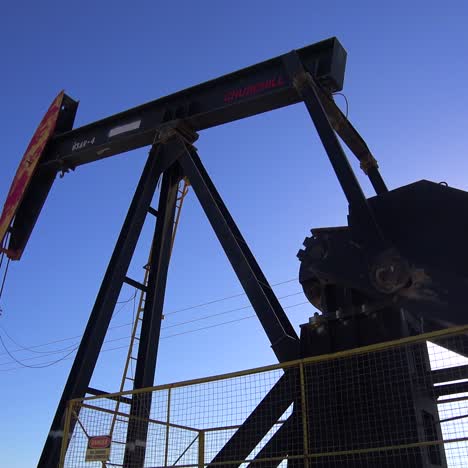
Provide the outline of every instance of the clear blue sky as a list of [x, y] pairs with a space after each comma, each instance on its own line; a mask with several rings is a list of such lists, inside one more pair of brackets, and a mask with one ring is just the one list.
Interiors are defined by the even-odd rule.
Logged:
[[[49, 103], [62, 88], [81, 102], [76, 121], [77, 126], [328, 37], [337, 36], [349, 53], [344, 91], [350, 102], [349, 116], [374, 151], [390, 188], [425, 178], [468, 190], [467, 131], [468, 117], [467, 2], [310, 2], [183, 1], [173, 5], [169, 2], [26, 2], [20, 0], [4, 4], [0, 21], [1, 76], [0, 107], [2, 151], [0, 178], [0, 200], [4, 199], [24, 149]], [[83, 331], [147, 153], [145, 149], [83, 167], [55, 183], [21, 262], [12, 264], [1, 306], [0, 332], [11, 350], [20, 349], [4, 335], [4, 330], [25, 348], [80, 335]], [[295, 256], [311, 227], [346, 224], [347, 205], [304, 107], [299, 105], [202, 132], [196, 147], [270, 282], [277, 283], [297, 277], [298, 262]], [[256, 318], [191, 333], [182, 333], [252, 315], [250, 308], [183, 325], [179, 323], [248, 305], [247, 298], [241, 297], [166, 316], [156, 378], [159, 383], [230, 371], [274, 362], [274, 356]], [[0, 349], [0, 381], [3, 401], [0, 422], [1, 466], [27, 468], [35, 466], [72, 361], [41, 369], [21, 368]], [[194, 197], [191, 193], [184, 209], [170, 270], [166, 304], [167, 313], [242, 291]], [[92, 385], [113, 392], [118, 387], [126, 349], [103, 353]], [[73, 345], [77, 338], [13, 354], [26, 364], [36, 366], [64, 356], [65, 352], [46, 354]], [[141, 278], [151, 226], [145, 230], [130, 276]], [[125, 346], [130, 329], [129, 325], [110, 330], [106, 349]], [[296, 327], [314, 312], [308, 304], [286, 309]], [[113, 326], [131, 322], [131, 302], [114, 317]], [[297, 281], [275, 287], [279, 297], [300, 292]], [[300, 293], [280, 300], [286, 307], [306, 301]], [[131, 289], [122, 291], [122, 300], [131, 296]], [[373, 193], [359, 174], [368, 195]]]

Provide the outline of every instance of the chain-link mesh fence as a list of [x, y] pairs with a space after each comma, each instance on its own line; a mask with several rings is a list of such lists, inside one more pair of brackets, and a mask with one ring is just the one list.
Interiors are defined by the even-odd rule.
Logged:
[[[107, 467], [146, 468], [175, 466], [186, 467], [258, 465], [262, 467], [283, 465], [327, 468], [344, 467], [468, 467], [468, 357], [468, 326], [443, 331], [280, 365], [119, 394], [103, 395], [69, 402], [65, 432], [72, 434], [63, 446], [61, 467]], [[104, 445], [110, 440], [110, 450]]]

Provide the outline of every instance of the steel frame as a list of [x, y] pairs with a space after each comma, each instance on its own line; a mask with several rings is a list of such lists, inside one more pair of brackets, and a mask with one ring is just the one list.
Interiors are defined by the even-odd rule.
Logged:
[[[152, 143], [152, 147], [105, 275], [58, 407], [39, 462], [39, 468], [58, 466], [64, 418], [67, 401], [85, 396], [122, 286], [126, 282], [141, 288], [141, 284], [125, 276], [148, 211], [157, 217], [152, 247], [153, 251], [134, 385], [135, 389], [152, 386], [154, 379], [167, 273], [169, 263], [178, 183], [182, 177], [187, 177], [269, 339], [274, 352], [280, 363], [300, 358], [299, 338], [203, 165], [193, 144], [197, 137], [196, 131], [298, 102], [304, 101], [352, 209], [357, 213], [364, 230], [369, 229], [368, 241], [378, 251], [386, 244], [366, 200], [335, 134], [335, 130], [361, 162], [377, 193], [387, 191], [378, 171], [377, 164], [364, 141], [331, 99], [331, 92], [341, 89], [346, 54], [337, 40], [333, 38], [240, 71], [66, 133], [55, 136], [49, 144], [41, 164], [42, 173], [59, 170], [65, 172], [79, 165]], [[147, 427], [129, 425], [124, 463], [126, 467], [143, 465]], [[130, 414], [148, 419], [151, 401], [142, 394], [133, 396]], [[48, 191], [48, 185], [35, 205], [23, 204], [17, 215], [19, 219], [37, 218]], [[12, 230], [11, 245], [22, 249], [33, 227], [23, 222], [21, 230]], [[220, 453], [221, 459], [246, 436], [241, 427]], [[150, 206], [158, 181], [163, 179], [157, 212]], [[256, 445], [256, 437], [262, 437], [271, 428], [265, 425], [249, 443]], [[274, 403], [276, 397], [274, 388], [266, 400]], [[274, 424], [282, 414], [279, 407], [278, 414], [272, 414]]]
[[24, 249], [52, 185], [57, 172], [63, 174], [82, 165], [117, 154], [152, 144], [155, 135], [163, 125], [181, 119], [195, 131], [206, 129], [303, 101], [298, 79], [305, 72], [311, 75], [317, 86], [318, 96], [329, 118], [329, 123], [360, 162], [362, 168], [369, 178], [377, 194], [386, 192], [387, 188], [378, 171], [377, 162], [363, 139], [332, 99], [332, 93], [342, 90], [346, 60], [346, 52], [338, 40], [333, 37], [184, 90], [72, 130], [73, 119], [79, 103], [65, 94], [62, 112], [67, 125], [58, 125], [56, 132], [49, 141], [25, 196], [18, 208], [14, 222], [10, 229], [11, 234], [6, 252], [22, 252]]
[[[273, 350], [281, 362], [297, 359], [299, 355], [299, 340], [285, 313], [203, 166], [192, 144], [196, 137], [194, 133], [187, 139], [189, 132], [180, 121], [177, 125], [163, 128], [151, 151], [102, 285], [63, 394], [39, 463], [39, 467], [54, 466], [58, 463], [60, 454], [60, 440], [53, 435], [63, 432], [63, 416], [67, 401], [85, 395], [123, 283], [128, 280], [126, 273], [158, 180], [162, 175], [162, 181], [155, 232], [152, 247], [153, 251], [140, 339], [134, 385], [135, 390], [153, 385], [164, 299], [167, 273], [169, 262], [178, 184], [182, 177], [187, 177], [270, 340]], [[145, 424], [134, 424], [135, 419], [131, 418], [128, 430], [127, 445], [123, 466], [143, 466], [147, 428]], [[151, 403], [150, 396], [142, 394], [132, 397], [130, 415], [148, 419]]]
[[159, 148], [153, 147], [150, 153], [125, 220], [85, 330], [57, 409], [43, 450], [38, 464], [39, 468], [57, 466], [63, 428], [63, 419], [67, 401], [79, 395], [85, 395], [109, 326], [116, 303], [119, 295], [149, 207], [160, 176], [164, 168]]

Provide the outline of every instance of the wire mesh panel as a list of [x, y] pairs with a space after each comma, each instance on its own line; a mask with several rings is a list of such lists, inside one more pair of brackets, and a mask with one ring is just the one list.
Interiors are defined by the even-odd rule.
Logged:
[[[62, 451], [62, 467], [107, 467], [122, 466], [129, 468], [231, 466], [278, 466], [334, 468], [339, 467], [468, 467], [468, 357], [468, 327], [439, 332], [334, 354], [314, 357], [291, 363], [119, 394], [87, 398], [70, 402], [65, 431], [72, 434]], [[146, 405], [148, 417], [138, 417], [138, 411], [129, 412], [132, 399], [135, 405]], [[92, 449], [107, 437], [111, 439], [110, 448]], [[120, 399], [119, 412], [114, 412]]]
[[[334, 456], [334, 461], [322, 460], [319, 466], [329, 467], [348, 466], [374, 466], [376, 458], [380, 458], [379, 466], [397, 466], [406, 467], [429, 466], [427, 458], [418, 447], [412, 448], [405, 447], [404, 457], [397, 447], [420, 442], [429, 439], [423, 434], [426, 414], [430, 420], [429, 424], [435, 440], [440, 439], [434, 424], [437, 410], [435, 400], [431, 397], [430, 388], [425, 381], [425, 355], [428, 355], [423, 344], [409, 346], [311, 364], [306, 366], [309, 428], [311, 451], [320, 453], [347, 452], [341, 461], [340, 456]], [[363, 454], [365, 450], [370, 450], [367, 455]]]

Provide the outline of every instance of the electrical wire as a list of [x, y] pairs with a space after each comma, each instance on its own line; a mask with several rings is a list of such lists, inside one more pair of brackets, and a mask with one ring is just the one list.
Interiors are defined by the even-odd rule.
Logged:
[[[21, 349], [13, 350], [13, 352], [24, 351], [28, 351], [32, 353], [41, 354], [54, 354], [66, 351], [72, 347], [76, 345], [74, 344], [73, 344], [64, 348], [59, 349], [55, 350], [49, 350], [41, 351], [33, 349], [33, 347], [26, 347], [22, 345], [13, 338], [12, 338], [2, 325], [0, 328], [9, 340]], [[2, 364], [1, 362], [0, 365]]]
[[0, 254], [0, 268], [1, 268], [3, 261], [3, 260], [6, 255], [5, 251], [7, 247], [8, 243], [8, 241], [11, 235], [9, 231], [8, 230], [1, 244], [0, 245], [2, 251]]
[[[221, 326], [238, 322], [253, 318], [257, 316], [254, 314], [249, 316], [243, 317], [229, 321], [221, 322], [221, 323], [203, 327], [196, 329], [186, 331], [165, 336], [160, 338], [162, 340], [193, 333]], [[68, 355], [59, 360], [43, 363], [43, 367], [49, 367], [54, 364], [62, 361], [71, 359]], [[128, 350], [128, 345], [124, 345], [118, 347], [105, 349], [100, 352], [102, 353], [127, 348]], [[284, 307], [284, 309], [287, 309], [300, 306], [301, 305], [309, 304], [308, 300], [300, 303]], [[14, 367], [9, 369], [0, 369], [0, 372], [8, 372], [14, 370], [20, 369], [22, 367]], [[115, 340], [107, 340], [106, 343], [113, 341], [118, 341], [124, 338], [120, 338]], [[28, 367], [39, 368], [39, 366], [23, 366]], [[130, 337], [126, 337], [127, 339]]]
[[1, 335], [0, 336], [0, 342], [7, 353], [14, 361], [22, 367], [28, 368], [35, 369], [50, 367], [53, 365], [58, 363], [64, 360], [74, 352], [78, 349], [78, 346], [73, 349], [68, 353], [64, 356], [58, 360], [33, 366], [24, 363], [16, 358], [8, 349]]
[[[49, 357], [55, 354], [59, 354], [70, 350], [70, 348], [73, 348], [72, 351], [77, 349], [81, 342], [75, 342], [70, 346], [63, 351], [57, 350], [44, 355], [38, 356], [29, 357], [21, 359], [21, 362], [32, 361]], [[119, 338], [108, 339], [104, 341], [104, 345], [105, 344], [118, 341], [126, 340], [131, 337], [127, 335]], [[0, 366], [8, 365], [12, 363], [11, 361], [7, 361], [0, 363]], [[13, 353], [14, 351], [9, 350]], [[8, 353], [3, 353], [6, 354]]]
[[6, 280], [7, 275], [9, 266], [10, 264], [10, 258], [8, 258], [6, 265], [5, 271], [3, 277], [2, 283], [0, 289], [0, 298], [1, 298], [3, 293], [4, 287]]
[[[218, 316], [223, 315], [241, 310], [252, 308], [252, 304], [251, 306], [250, 304], [245, 306], [221, 312], [190, 320], [183, 322], [179, 322], [175, 324], [163, 327], [162, 326], [162, 330], [175, 327], [180, 326], [207, 319]], [[289, 297], [295, 296], [304, 293], [301, 291], [299, 292], [280, 297], [277, 299], [283, 299]]]
[[[5, 259], [5, 254], [4, 252], [0, 252], [0, 271], [3, 263], [4, 257]], [[3, 248], [3, 244], [1, 245], [0, 246], [2, 248]]]
[[[4, 332], [7, 337], [17, 346], [20, 348], [12, 351], [12, 352], [16, 352], [27, 351], [34, 353], [48, 355], [59, 354], [59, 353], [68, 351], [72, 347], [76, 345], [76, 343], [59, 349], [54, 350], [40, 351], [34, 349], [54, 344], [72, 340], [82, 338], [83, 335], [77, 335], [36, 345], [30, 347], [26, 347], [21, 345], [12, 338], [3, 327], [0, 327]], [[108, 330], [126, 327], [131, 325], [131, 321], [126, 323], [117, 325], [109, 327]], [[125, 305], [120, 308], [114, 313], [114, 318], [125, 306]], [[0, 356], [7, 354], [6, 352], [2, 352]], [[28, 358], [24, 360], [30, 360], [35, 358]], [[1, 366], [8, 363], [0, 363]], [[131, 299], [135, 300], [136, 295]], [[122, 303], [126, 303], [126, 301], [122, 301]]]
[[[227, 300], [239, 297], [246, 296], [245, 291], [234, 295], [228, 296], [218, 299], [213, 300], [199, 304], [180, 309], [164, 314], [165, 316], [174, 314], [191, 310], [201, 307], [221, 302]], [[273, 287], [289, 283], [298, 280], [298, 277], [294, 278], [270, 285], [272, 287]]]
[[137, 288], [135, 288], [135, 291], [133, 295], [127, 300], [121, 301], [117, 301], [116, 304], [125, 304], [131, 302], [136, 297], [137, 293]]
[[[0, 299], [2, 296], [6, 279], [10, 262], [10, 258], [8, 258], [0, 289]], [[8, 240], [11, 235], [8, 231], [4, 238], [1, 246], [3, 251], [5, 249], [8, 243]], [[0, 254], [0, 270], [3, 263], [3, 261], [6, 255], [5, 252], [2, 251]], [[1, 313], [2, 315], [3, 311], [0, 307], [0, 315]]]
[[[234, 295], [228, 296], [221, 298], [209, 301], [170, 312], [163, 314], [166, 316], [182, 312], [225, 301], [234, 298], [245, 296], [245, 292]], [[80, 335], [76, 335], [71, 337], [70, 337], [52, 341], [28, 347], [29, 350], [35, 348], [39, 348], [45, 346], [75, 339], [83, 337]], [[273, 287], [297, 281], [298, 277], [275, 283], [271, 285]], [[132, 324], [132, 322], [114, 326], [108, 328], [108, 330], [125, 327]], [[126, 306], [124, 305], [116, 311], [113, 315], [114, 317]], [[22, 350], [13, 350], [13, 352], [17, 352]], [[277, 299], [281, 299], [288, 296], [280, 297]], [[122, 301], [122, 304], [127, 303], [127, 301]], [[5, 353], [0, 353], [0, 356], [7, 353], [3, 352]], [[133, 298], [136, 297], [136, 293]]]
[[[77, 335], [57, 340], [56, 340], [45, 343], [32, 346], [29, 349], [41, 347], [66, 341], [69, 341], [73, 339], [77, 339], [82, 338], [82, 335]], [[126, 327], [131, 324], [130, 322], [128, 323], [120, 324], [115, 326], [109, 327], [108, 330]], [[14, 350], [11, 352], [18, 352], [22, 350], [20, 349], [18, 350]], [[67, 348], [63, 348], [63, 350], [67, 350], [70, 346], [65, 347]], [[0, 354], [1, 355], [8, 354], [5, 352], [1, 353]]]
[[[236, 319], [230, 321], [222, 322], [218, 324], [211, 325], [196, 329], [165, 336], [160, 339], [166, 339], [178, 336], [196, 332], [208, 329], [217, 327], [219, 326], [233, 323], [248, 319], [254, 318], [257, 316], [254, 314], [242, 318]], [[311, 304], [307, 301], [306, 301], [299, 303], [284, 307], [284, 309], [287, 309], [295, 307], [306, 304]]]
[[337, 93], [333, 93], [333, 95], [338, 95], [343, 97], [345, 101], [346, 106], [345, 117], [348, 118], [348, 114], [349, 106], [348, 100], [345, 94], [344, 93], [336, 92]]
[[[161, 327], [162, 331], [163, 330], [192, 323], [227, 314], [247, 309], [252, 308], [252, 305], [248, 305], [209, 315], [184, 322], [180, 322], [176, 324]], [[45, 356], [39, 356], [27, 358], [23, 359], [23, 361], [28, 361], [40, 358], [41, 357], [45, 357], [48, 355], [57, 354], [61, 352], [64, 352], [69, 350], [71, 346], [74, 346], [80, 343], [75, 343], [71, 345], [66, 347], [59, 350], [40, 352], [45, 354]], [[135, 312], [136, 302], [134, 299], [133, 320], [134, 321], [124, 324], [118, 326], [120, 327], [132, 325], [133, 328], [135, 317]], [[303, 293], [300, 291], [295, 293], [282, 296], [277, 299], [283, 299], [301, 294]], [[105, 343], [125, 339], [130, 337], [126, 337], [115, 340], [107, 340], [103, 342]], [[8, 360], [7, 362], [1, 362], [0, 366], [10, 364]], [[7, 335], [14, 343], [14, 340], [7, 334]], [[74, 337], [75, 338], [80, 338], [82, 335]], [[12, 352], [22, 351], [21, 350], [15, 350]], [[2, 326], [2, 329], [6, 332]], [[288, 308], [288, 306], [283, 308]], [[114, 327], [109, 327], [110, 329]]]

